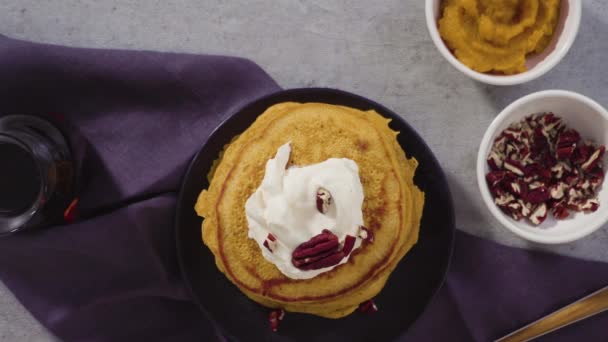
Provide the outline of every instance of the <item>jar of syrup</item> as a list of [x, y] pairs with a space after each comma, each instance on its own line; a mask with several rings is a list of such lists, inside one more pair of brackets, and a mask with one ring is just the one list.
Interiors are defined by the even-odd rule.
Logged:
[[64, 210], [68, 207], [74, 196], [74, 165], [68, 144], [61, 132], [50, 122], [39, 117], [22, 115], [0, 116], [0, 236], [26, 229], [36, 228], [60, 222], [62, 219]]

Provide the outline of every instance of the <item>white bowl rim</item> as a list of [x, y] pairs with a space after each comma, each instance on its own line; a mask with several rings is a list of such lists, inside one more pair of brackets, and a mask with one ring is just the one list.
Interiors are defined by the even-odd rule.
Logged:
[[435, 45], [443, 56], [447, 59], [449, 63], [457, 69], [473, 79], [483, 83], [500, 86], [507, 86], [525, 83], [534, 80], [548, 72], [560, 62], [570, 49], [574, 42], [579, 30], [582, 13], [582, 0], [569, 0], [569, 11], [568, 15], [574, 17], [573, 28], [570, 34], [565, 37], [564, 44], [559, 49], [557, 48], [545, 58], [545, 62], [538, 65], [532, 69], [516, 75], [501, 76], [486, 74], [475, 71], [462, 63], [448, 49], [440, 35], [437, 26], [437, 20], [434, 15], [433, 8], [434, 3], [441, 0], [426, 0], [425, 12], [428, 31]]
[[543, 235], [541, 229], [533, 233], [523, 230], [509, 220], [503, 212], [495, 205], [485, 180], [485, 172], [486, 156], [494, 135], [498, 127], [507, 120], [514, 109], [526, 103], [536, 100], [549, 97], [561, 97], [584, 103], [600, 113], [603, 118], [608, 121], [608, 111], [597, 102], [586, 96], [575, 92], [564, 90], [546, 90], [527, 95], [515, 101], [509, 105], [495, 118], [486, 131], [479, 147], [477, 162], [477, 176], [478, 186], [484, 203], [496, 219], [505, 227], [517, 235], [530, 241], [546, 244], [557, 244], [571, 242], [586, 236], [592, 233], [601, 227], [608, 219], [608, 208], [600, 209], [605, 211], [603, 215], [598, 218], [595, 223], [563, 235], [555, 236]]

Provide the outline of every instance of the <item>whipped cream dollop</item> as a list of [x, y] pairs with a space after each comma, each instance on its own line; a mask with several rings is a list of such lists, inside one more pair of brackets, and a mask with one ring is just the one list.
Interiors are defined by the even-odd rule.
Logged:
[[[352, 160], [344, 158], [330, 158], [320, 163], [304, 166], [293, 166], [286, 168], [291, 152], [291, 145], [287, 143], [279, 148], [274, 158], [267, 161], [264, 178], [258, 189], [248, 198], [245, 207], [249, 230], [248, 236], [257, 242], [265, 258], [276, 266], [286, 276], [293, 279], [310, 279], [348, 261], [350, 254], [345, 257], [336, 265], [314, 270], [301, 270], [292, 265], [292, 253], [298, 246], [327, 229], [337, 236], [342, 245], [347, 235], [356, 237], [354, 249], [361, 247], [361, 238], [358, 237], [359, 227], [363, 225], [362, 205], [364, 197], [363, 188], [359, 177], [357, 164]], [[326, 189], [331, 194], [332, 200], [325, 214], [317, 209], [316, 198], [318, 189]], [[271, 252], [264, 244], [268, 239], [270, 233], [275, 239]]]

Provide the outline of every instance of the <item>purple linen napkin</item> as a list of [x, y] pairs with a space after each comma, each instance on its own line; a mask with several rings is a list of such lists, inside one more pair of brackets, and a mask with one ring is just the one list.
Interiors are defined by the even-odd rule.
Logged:
[[[404, 341], [492, 341], [524, 326], [607, 285], [608, 281], [608, 263], [586, 261], [552, 254], [507, 247], [458, 231], [456, 235], [455, 249], [446, 281], [426, 311], [405, 335]], [[537, 339], [536, 341], [608, 341], [608, 311]]]
[[[0, 36], [0, 114], [35, 114], [60, 113], [64, 117], [57, 123], [69, 132], [82, 177], [80, 188], [80, 212], [84, 219], [72, 225], [58, 226], [38, 232], [16, 235], [0, 240], [0, 278], [31, 313], [63, 341], [196, 341], [217, 339], [215, 329], [188, 296], [180, 279], [172, 225], [179, 182], [190, 159], [218, 124], [241, 106], [253, 99], [280, 89], [258, 66], [246, 60], [228, 57], [69, 48], [21, 42]], [[410, 341], [486, 341], [508, 332], [608, 283], [608, 265], [505, 247], [458, 232], [454, 257], [447, 281], [425, 313], [402, 339]], [[601, 341], [608, 335], [608, 315], [603, 314], [550, 335], [546, 341]]]
[[213, 334], [213, 329], [188, 296], [181, 280], [176, 254], [173, 227], [176, 197], [185, 168], [214, 128], [235, 110], [254, 99], [280, 89], [268, 75], [252, 62], [239, 58], [81, 49], [25, 43], [0, 36], [0, 114], [35, 114], [60, 113], [64, 118], [57, 123], [65, 129], [74, 148], [81, 175], [79, 212], [87, 219], [72, 225], [59, 226], [29, 234], [20, 234], [0, 240], [0, 278], [34, 316], [61, 339], [69, 341], [187, 340], [200, 341]]

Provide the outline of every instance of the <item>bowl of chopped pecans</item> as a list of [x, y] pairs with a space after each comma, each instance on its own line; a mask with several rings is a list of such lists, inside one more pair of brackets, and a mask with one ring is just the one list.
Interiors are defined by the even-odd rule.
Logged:
[[516, 101], [504, 109], [491, 124], [483, 137], [478, 154], [477, 167], [477, 178], [482, 197], [491, 213], [503, 226], [525, 239], [540, 243], [553, 244], [570, 242], [592, 233], [608, 221], [608, 186], [604, 186], [605, 171], [608, 164], [605, 157], [605, 147], [608, 143], [608, 112], [596, 102], [580, 94], [561, 90], [549, 90], [531, 94]]

